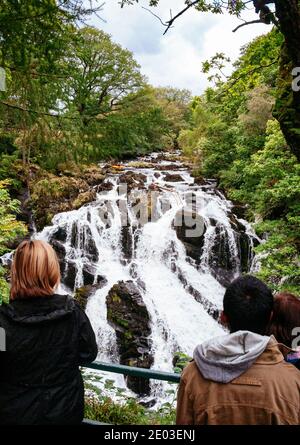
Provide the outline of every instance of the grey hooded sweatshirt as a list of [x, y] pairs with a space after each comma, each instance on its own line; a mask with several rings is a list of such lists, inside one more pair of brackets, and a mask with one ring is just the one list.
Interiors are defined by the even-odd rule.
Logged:
[[214, 382], [227, 383], [237, 378], [250, 368], [257, 359], [265, 350], [271, 338], [272, 337], [259, 335], [249, 331], [238, 331], [232, 334], [217, 337], [209, 340], [197, 346], [193, 355], [195, 362], [203, 377]]

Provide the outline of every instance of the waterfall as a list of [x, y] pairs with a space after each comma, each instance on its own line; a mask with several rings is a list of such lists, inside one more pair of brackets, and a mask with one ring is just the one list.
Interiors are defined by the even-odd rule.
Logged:
[[[119, 359], [118, 344], [115, 330], [107, 320], [106, 298], [110, 289], [119, 281], [133, 280], [141, 294], [149, 314], [151, 327], [150, 341], [153, 358], [152, 367], [158, 370], [173, 371], [172, 359], [175, 352], [180, 351], [190, 355], [197, 344], [213, 336], [223, 334], [224, 330], [218, 322], [218, 312], [221, 308], [226, 283], [252, 267], [254, 257], [253, 248], [257, 238], [250, 225], [242, 219], [238, 219], [232, 212], [232, 204], [217, 190], [212, 180], [198, 186], [186, 167], [178, 161], [158, 160], [157, 154], [140, 159], [149, 166], [137, 168], [125, 163], [120, 173], [109, 174], [106, 180], [112, 184], [110, 191], [98, 193], [96, 200], [77, 210], [58, 214], [53, 219], [52, 224], [33, 236], [50, 242], [59, 255], [62, 271], [62, 291], [71, 293], [77, 288], [86, 284], [94, 285], [94, 290], [88, 300], [86, 311], [97, 337], [99, 348], [99, 360], [118, 363]], [[199, 245], [192, 240], [179, 238], [174, 223], [177, 213], [184, 208], [201, 215], [205, 232], [199, 235]], [[124, 173], [131, 173], [134, 183], [144, 177], [144, 188], [140, 190], [147, 202], [143, 224], [139, 220], [134, 203], [135, 197], [123, 193], [120, 187]], [[168, 384], [151, 382], [152, 397], [161, 397]], [[118, 386], [126, 387], [124, 377], [113, 375]], [[153, 191], [151, 198], [151, 220], [149, 216], [149, 191]], [[96, 286], [104, 276], [106, 281], [103, 286]], [[127, 223], [124, 227], [124, 208]]]

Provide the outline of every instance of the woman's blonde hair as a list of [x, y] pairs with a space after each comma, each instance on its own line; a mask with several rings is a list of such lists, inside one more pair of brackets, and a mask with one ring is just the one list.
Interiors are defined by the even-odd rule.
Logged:
[[59, 284], [60, 280], [60, 269], [58, 260], [55, 252], [51, 245], [41, 240], [35, 240], [31, 241], [27, 240], [21, 243], [15, 251], [11, 271], [11, 283], [10, 300], [25, 298], [48, 296], [52, 295]]

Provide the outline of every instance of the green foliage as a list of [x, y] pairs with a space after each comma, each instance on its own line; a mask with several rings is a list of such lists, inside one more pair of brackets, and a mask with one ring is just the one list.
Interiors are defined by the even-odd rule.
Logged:
[[[18, 236], [23, 236], [26, 232], [26, 228], [24, 224], [16, 220], [16, 214], [19, 208], [19, 201], [11, 199], [8, 191], [9, 181], [5, 180], [6, 181], [0, 181], [0, 256], [10, 250], [6, 244], [12, 241]], [[8, 287], [7, 283], [5, 279], [5, 273], [4, 269], [0, 266], [0, 303], [8, 300]]]
[[171, 425], [175, 424], [175, 420], [176, 414], [174, 404], [176, 396], [176, 389], [167, 391], [172, 398], [171, 402], [166, 402], [156, 409], [150, 409], [141, 404], [137, 399], [128, 396], [124, 393], [124, 389], [115, 387], [113, 380], [107, 380], [104, 386], [105, 390], [109, 390], [113, 395], [111, 396], [103, 394], [103, 390], [93, 384], [93, 381], [98, 381], [103, 379], [98, 376], [93, 378], [89, 377], [85, 377], [85, 387], [86, 391], [85, 406], [85, 418], [103, 423], [124, 425]]
[[[13, 16], [17, 19], [20, 15], [33, 16], [42, 14], [42, 19], [36, 23], [36, 32], [30, 20], [27, 24], [22, 23], [21, 29], [24, 33], [13, 30], [13, 41], [6, 26], [1, 33], [0, 54], [7, 70], [7, 90], [0, 93], [0, 155], [3, 159], [3, 169], [9, 156], [21, 157], [24, 164], [36, 163], [46, 170], [55, 171], [59, 164], [74, 162], [78, 164], [96, 162], [105, 159], [121, 159], [175, 145], [181, 127], [185, 127], [188, 115], [189, 92], [170, 88], [151, 88], [140, 72], [140, 68], [130, 51], [113, 42], [110, 36], [101, 30], [85, 26], [78, 29], [74, 26], [76, 17], [85, 11], [82, 2], [64, 2], [64, 8], [56, 7], [53, 1], [45, 0], [39, 4], [32, 0], [26, 7], [4, 3], [2, 19]], [[0, 178], [5, 176], [0, 169]]]
[[6, 280], [5, 274], [5, 270], [0, 266], [0, 304], [1, 306], [2, 302], [6, 302], [6, 304], [9, 300], [9, 288], [8, 284]]
[[191, 357], [186, 354], [179, 351], [174, 354], [173, 360], [174, 372], [177, 373], [181, 374], [182, 370], [186, 367], [191, 360]]
[[27, 232], [24, 224], [16, 220], [16, 214], [19, 209], [19, 201], [11, 199], [7, 188], [9, 185], [9, 181], [0, 181], [0, 255], [4, 254], [8, 249], [5, 244], [13, 240], [17, 236], [23, 235]]
[[[242, 49], [241, 57], [235, 64], [235, 69], [227, 82], [217, 82], [215, 89], [209, 88], [202, 97], [195, 100], [191, 103], [192, 114], [191, 127], [180, 134], [179, 142], [185, 153], [193, 159], [200, 175], [218, 178], [219, 184], [227, 190], [229, 198], [248, 204], [248, 219], [261, 222], [256, 225], [257, 232], [265, 239], [257, 249], [262, 267], [258, 274], [276, 290], [288, 288], [296, 293], [300, 291], [299, 266], [300, 230], [299, 231], [300, 166], [287, 144], [277, 121], [272, 118], [272, 111], [277, 94], [280, 94], [274, 81], [278, 71], [278, 58], [282, 37], [278, 32], [274, 30], [267, 35], [258, 38]], [[209, 63], [205, 68], [207, 72], [210, 68]], [[216, 59], [211, 65], [216, 65]], [[262, 67], [258, 69], [260, 63]]]

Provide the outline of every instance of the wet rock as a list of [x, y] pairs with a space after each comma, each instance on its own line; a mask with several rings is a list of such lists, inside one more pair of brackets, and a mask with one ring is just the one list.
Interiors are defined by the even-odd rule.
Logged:
[[183, 242], [184, 246], [185, 246], [187, 255], [199, 262], [203, 252], [204, 240], [204, 236], [206, 231], [206, 227], [202, 216], [197, 213], [193, 210], [189, 208], [183, 208], [177, 212], [174, 219], [172, 224], [175, 229], [178, 239]]
[[253, 254], [253, 247], [256, 247], [259, 243], [257, 239], [252, 237], [247, 233], [247, 229], [242, 222], [238, 220], [234, 214], [230, 214], [230, 219], [232, 227], [236, 234], [236, 241], [239, 252], [241, 271], [246, 273], [250, 271]]
[[82, 309], [85, 310], [86, 308], [87, 303], [90, 296], [94, 295], [97, 290], [102, 288], [103, 287], [107, 284], [107, 281], [105, 277], [102, 277], [102, 281], [98, 284], [93, 285], [89, 285], [83, 286], [77, 289], [76, 289], [75, 293], [74, 298], [79, 304]]
[[229, 239], [227, 230], [221, 225], [217, 225], [215, 232], [215, 236], [213, 244], [211, 247], [210, 252], [209, 264], [211, 272], [216, 279], [224, 286], [227, 287], [234, 278], [235, 278], [238, 271], [237, 264], [239, 263], [240, 259], [233, 255], [230, 249]]
[[122, 250], [124, 257], [124, 258], [128, 260], [132, 258], [133, 250], [133, 233], [129, 224], [125, 225], [127, 226], [122, 226], [121, 231], [121, 242]]
[[144, 174], [135, 172], [133, 171], [128, 171], [120, 175], [119, 180], [119, 184], [123, 184], [126, 183], [127, 185], [127, 190], [130, 191], [135, 188], [141, 189], [145, 188], [145, 183], [147, 179], [147, 178]]
[[71, 246], [73, 247], [77, 247], [78, 245], [78, 227], [75, 221], [72, 225], [71, 234]]
[[155, 399], [149, 399], [151, 400], [143, 401], [144, 400], [139, 401], [139, 404], [145, 407], [146, 408], [150, 408], [154, 406], [157, 402], [157, 400]]
[[156, 178], [158, 178], [162, 175], [160, 173], [156, 172], [155, 171], [154, 176]]
[[137, 264], [134, 262], [133, 261], [130, 265], [129, 272], [130, 276], [134, 279], [137, 279], [138, 277], [138, 271]]
[[63, 243], [57, 240], [52, 238], [50, 241], [51, 246], [53, 247], [57, 255], [59, 262], [61, 275], [63, 275], [65, 271], [66, 266], [65, 259], [66, 251], [65, 247]]
[[104, 182], [103, 182], [99, 185], [97, 185], [96, 190], [97, 193], [110, 191], [112, 190], [114, 186], [112, 182], [108, 181]]
[[51, 239], [54, 239], [63, 242], [65, 242], [67, 238], [67, 230], [65, 226], [60, 226], [53, 233], [51, 237]]
[[157, 165], [155, 168], [156, 170], [161, 171], [178, 171], [182, 169], [182, 165], [172, 164], [164, 164], [162, 165]]
[[64, 284], [71, 289], [74, 289], [77, 272], [77, 267], [75, 262], [70, 260], [69, 260], [66, 265], [62, 281], [63, 283]]
[[[83, 265], [82, 272], [83, 284], [84, 286], [97, 284], [101, 284], [104, 279], [103, 276], [97, 274], [96, 266], [92, 264], [87, 263]], [[68, 260], [65, 269], [62, 280], [63, 284], [64, 284], [71, 289], [75, 289], [76, 275], [77, 277], [78, 268], [75, 261], [71, 260]]]
[[113, 222], [114, 214], [114, 210], [111, 202], [109, 201], [104, 201], [106, 202], [102, 202], [98, 207], [98, 213], [99, 217], [103, 223], [104, 224], [105, 224], [106, 229], [111, 227]]
[[[106, 299], [108, 322], [115, 329], [120, 357], [120, 363], [126, 365], [146, 368], [150, 368], [153, 362], [153, 358], [150, 352], [151, 345], [148, 337], [151, 332], [149, 314], [138, 289], [133, 281], [120, 281], [112, 287]], [[137, 394], [149, 394], [150, 390], [149, 381], [142, 378], [127, 376], [127, 386]]]
[[247, 206], [240, 204], [234, 204], [231, 210], [232, 213], [238, 218], [245, 219], [246, 217]]
[[[102, 282], [103, 278], [103, 276], [99, 275], [97, 275], [97, 270], [95, 266], [91, 264], [84, 264], [82, 271], [84, 285], [93, 285], [95, 280], [96, 282], [96, 284], [100, 284]], [[96, 281], [95, 278], [95, 276], [96, 277]]]
[[83, 242], [83, 249], [86, 257], [91, 261], [96, 263], [99, 259], [99, 252], [97, 248], [96, 244], [92, 235], [91, 229], [87, 226], [86, 225], [82, 240]]
[[169, 173], [165, 175], [163, 179], [165, 180], [163, 181], [172, 182], [183, 182], [184, 180], [181, 175], [177, 174], [169, 174]]

